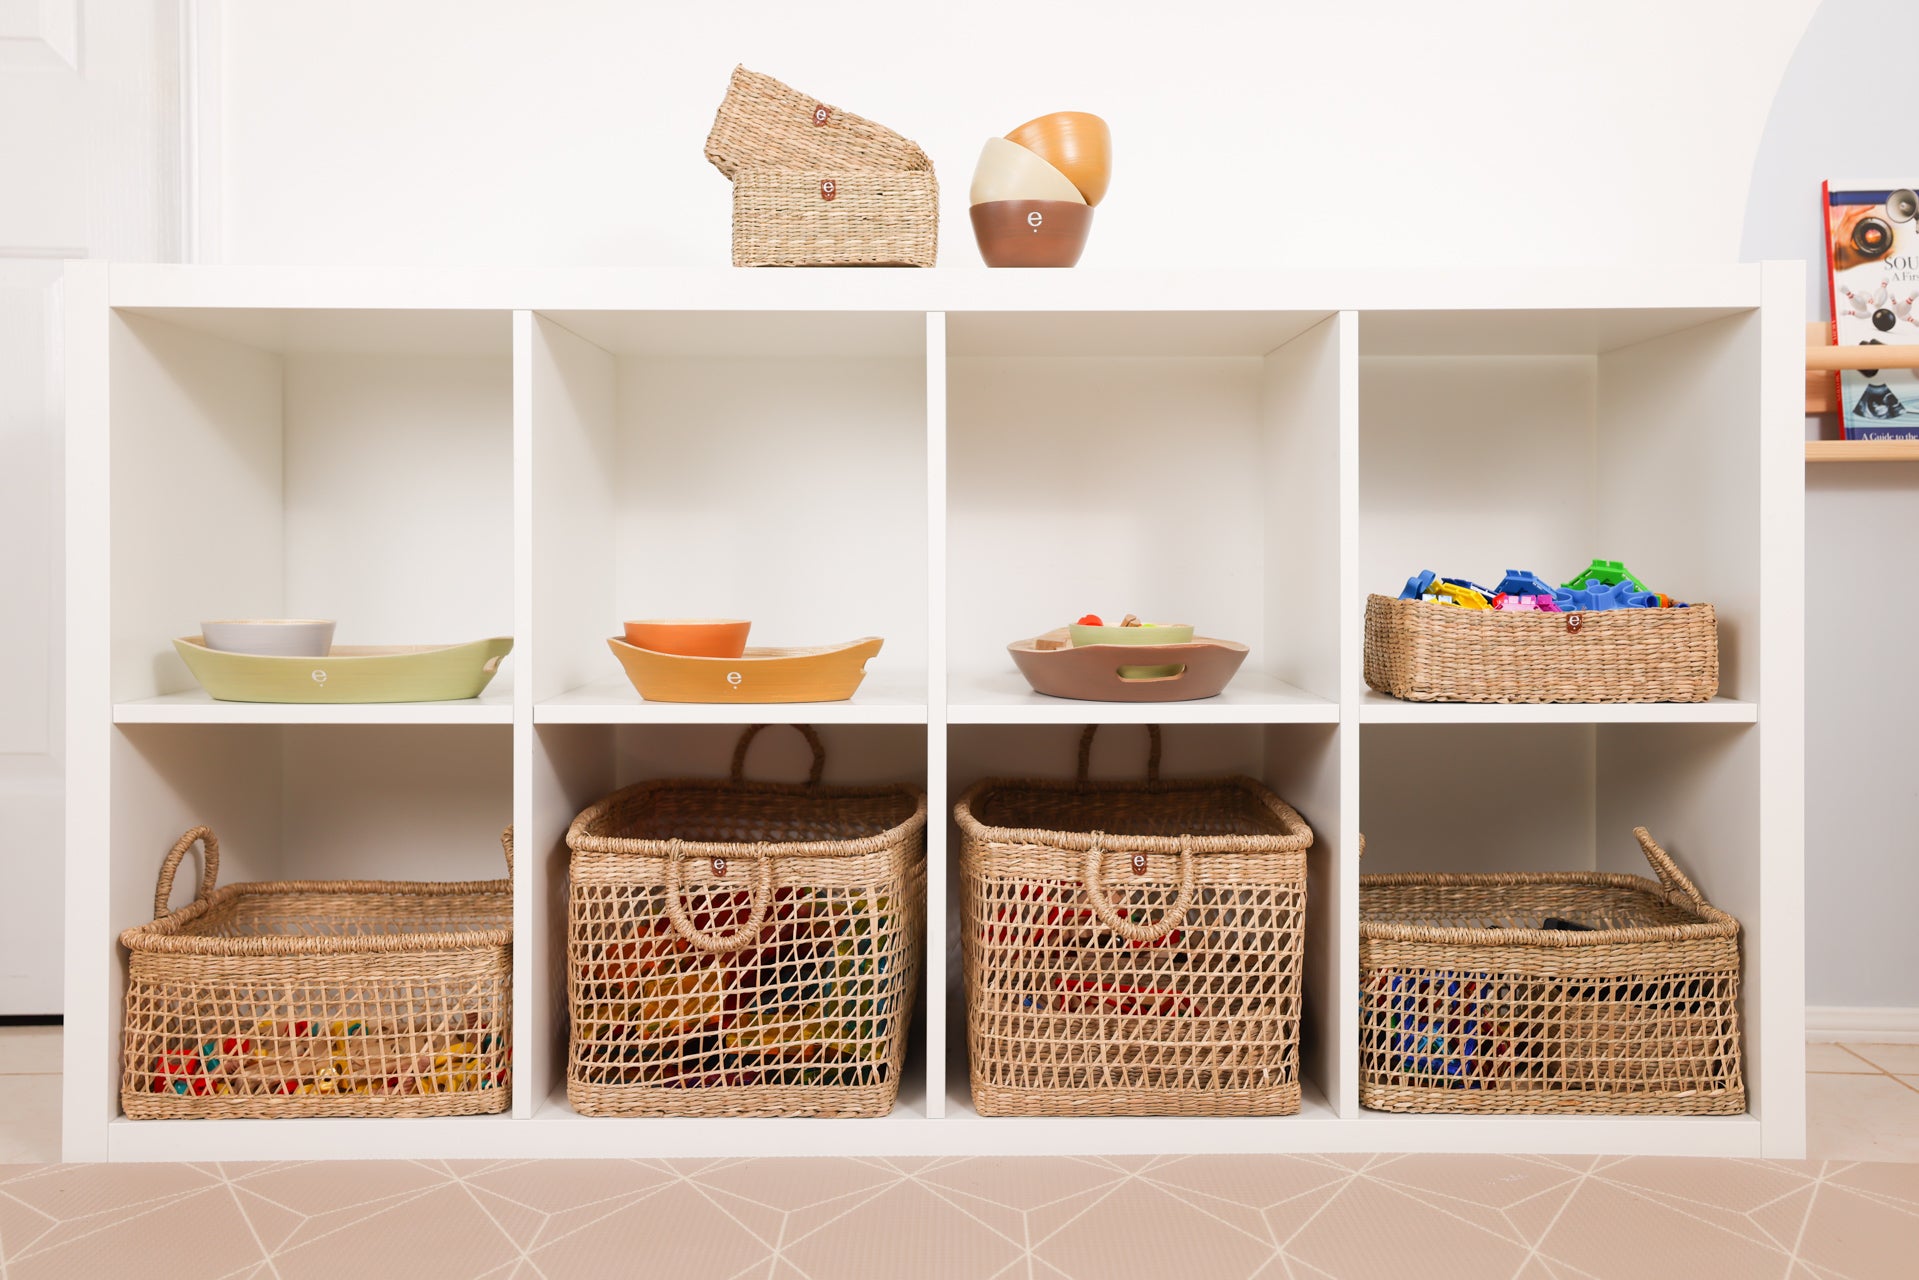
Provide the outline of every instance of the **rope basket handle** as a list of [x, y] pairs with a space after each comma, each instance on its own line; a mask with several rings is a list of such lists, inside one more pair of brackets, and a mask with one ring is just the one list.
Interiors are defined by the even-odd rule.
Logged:
[[[1147, 781], [1152, 784], [1159, 781], [1162, 750], [1162, 735], [1159, 725], [1145, 725], [1149, 736], [1149, 752], [1147, 766]], [[1091, 745], [1100, 725], [1091, 723], [1084, 728], [1079, 744], [1076, 780], [1082, 784], [1088, 781]]]
[[[802, 736], [811, 750], [813, 759], [806, 782], [808, 786], [818, 785], [822, 778], [825, 759], [824, 747], [817, 733], [811, 725], [793, 724], [787, 725]], [[773, 726], [765, 724], [754, 724], [745, 729], [736, 746], [731, 763], [730, 780], [735, 783], [742, 783], [745, 760], [750, 745], [761, 731]]]
[[1645, 856], [1660, 880], [1668, 889], [1682, 895], [1698, 908], [1705, 909], [1710, 905], [1691, 879], [1682, 872], [1670, 856], [1653, 838], [1644, 826], [1634, 828], [1633, 833], [1640, 845]]
[[509, 874], [508, 879], [513, 879], [515, 871], [514, 854], [514, 829], [512, 825], [508, 825], [501, 833], [500, 840], [504, 853]]
[[772, 857], [764, 853], [755, 859], [755, 868], [748, 889], [750, 905], [747, 919], [735, 929], [722, 933], [712, 933], [697, 928], [688, 915], [682, 897], [682, 869], [685, 858], [684, 844], [674, 839], [668, 856], [665, 875], [666, 909], [669, 920], [682, 938], [697, 949], [710, 953], [737, 952], [756, 938], [763, 927], [772, 893]]
[[1196, 873], [1193, 853], [1186, 838], [1180, 838], [1180, 882], [1175, 900], [1164, 909], [1158, 921], [1138, 925], [1121, 916], [1107, 895], [1102, 873], [1104, 832], [1094, 832], [1092, 845], [1087, 852], [1083, 883], [1094, 915], [1107, 929], [1130, 942], [1139, 943], [1156, 943], [1180, 927], [1185, 921], [1196, 893]]
[[154, 920], [160, 920], [169, 914], [169, 903], [177, 870], [186, 853], [197, 842], [203, 847], [203, 868], [200, 887], [194, 901], [200, 901], [211, 895], [216, 885], [219, 865], [219, 841], [212, 829], [202, 824], [185, 832], [166, 855], [157, 880], [154, 904]]

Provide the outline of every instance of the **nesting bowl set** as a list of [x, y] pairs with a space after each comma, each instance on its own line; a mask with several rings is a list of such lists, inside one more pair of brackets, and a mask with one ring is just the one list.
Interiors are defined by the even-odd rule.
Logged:
[[1030, 121], [1000, 138], [988, 138], [977, 164], [970, 192], [970, 216], [983, 260], [992, 267], [1071, 267], [1079, 261], [1090, 232], [1093, 209], [1105, 196], [1111, 177], [1111, 137], [1105, 120], [1085, 112], [1055, 112]]

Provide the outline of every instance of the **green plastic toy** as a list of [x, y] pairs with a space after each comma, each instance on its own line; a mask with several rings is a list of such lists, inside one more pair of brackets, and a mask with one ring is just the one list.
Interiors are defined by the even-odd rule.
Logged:
[[1585, 589], [1589, 580], [1596, 580], [1606, 586], [1616, 586], [1622, 582], [1630, 583], [1634, 592], [1649, 592], [1649, 588], [1627, 570], [1623, 562], [1595, 559], [1587, 569], [1583, 570], [1573, 579], [1560, 585], [1566, 589]]

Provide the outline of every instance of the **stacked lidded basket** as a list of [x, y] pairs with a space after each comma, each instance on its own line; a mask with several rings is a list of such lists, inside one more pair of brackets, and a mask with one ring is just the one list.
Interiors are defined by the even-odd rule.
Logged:
[[733, 259], [734, 266], [894, 265], [931, 267], [937, 257], [938, 191], [932, 163], [920, 146], [879, 124], [804, 95], [771, 77], [737, 66], [706, 143], [706, 156], [734, 184]]

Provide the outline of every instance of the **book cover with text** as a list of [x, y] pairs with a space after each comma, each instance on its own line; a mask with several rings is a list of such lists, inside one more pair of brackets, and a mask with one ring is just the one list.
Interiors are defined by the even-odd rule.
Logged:
[[[1884, 183], [1828, 181], [1823, 188], [1829, 291], [1837, 345], [1919, 346], [1919, 211], [1919, 196], [1913, 188]], [[1835, 375], [1842, 436], [1848, 439], [1919, 439], [1919, 370], [1908, 368], [1845, 370]]]

